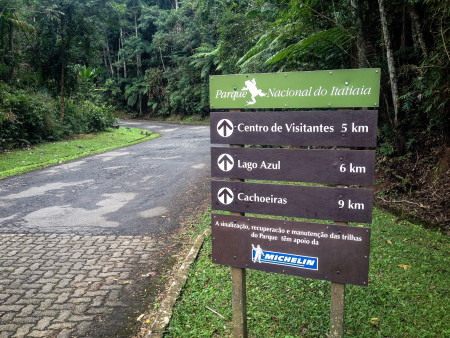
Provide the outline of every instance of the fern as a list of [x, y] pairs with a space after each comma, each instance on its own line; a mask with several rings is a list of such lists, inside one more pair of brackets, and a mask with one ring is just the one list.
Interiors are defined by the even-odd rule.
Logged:
[[22, 20], [14, 19], [10, 19], [10, 21], [13, 25], [14, 27], [19, 29], [24, 32], [28, 32], [35, 31], [36, 29], [33, 25], [29, 24], [26, 22]]
[[328, 30], [316, 32], [309, 35], [300, 41], [286, 47], [266, 61], [269, 64], [276, 64], [294, 60], [302, 60], [306, 56], [311, 54], [320, 59], [321, 58], [327, 59], [328, 63], [337, 64], [342, 57], [342, 53], [348, 54], [347, 50], [350, 48], [350, 37], [347, 32], [343, 31], [338, 28], [333, 28]]
[[248, 60], [261, 53], [261, 51], [265, 51], [264, 50], [270, 41], [271, 40], [269, 36], [269, 34], [264, 34], [259, 40], [254, 47], [253, 47], [243, 56], [238, 60], [238, 65], [243, 65], [248, 62]]
[[189, 58], [193, 60], [189, 64], [200, 70], [200, 74], [201, 78], [206, 78], [211, 72], [211, 71], [218, 63], [217, 57], [219, 49], [218, 47], [216, 48], [208, 43], [204, 43], [194, 50], [196, 53]]

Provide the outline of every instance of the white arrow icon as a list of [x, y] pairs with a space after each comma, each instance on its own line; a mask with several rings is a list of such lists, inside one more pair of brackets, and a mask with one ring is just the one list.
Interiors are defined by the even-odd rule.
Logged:
[[234, 168], [234, 161], [231, 155], [227, 154], [221, 154], [223, 155], [219, 156], [217, 163], [220, 169], [223, 171], [227, 172]]
[[221, 203], [225, 205], [227, 205], [233, 202], [234, 198], [234, 195], [232, 191], [228, 188], [225, 187], [219, 190], [217, 195], [220, 202]]
[[228, 137], [233, 133], [234, 127], [231, 121], [227, 119], [221, 119], [217, 125], [217, 130], [220, 136], [224, 137]]

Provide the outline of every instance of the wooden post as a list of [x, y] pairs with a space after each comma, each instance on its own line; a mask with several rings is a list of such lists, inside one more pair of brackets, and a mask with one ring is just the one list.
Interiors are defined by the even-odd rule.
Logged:
[[[345, 304], [345, 284], [331, 282], [331, 300], [330, 323], [330, 337], [335, 338], [342, 338], [344, 335], [344, 326]], [[336, 225], [348, 225], [348, 222], [335, 222]]]
[[[232, 310], [233, 332], [233, 338], [247, 338], [248, 335], [247, 330], [247, 321], [246, 298], [246, 270], [243, 268], [231, 267], [232, 287]], [[235, 213], [231, 212], [230, 215], [245, 216], [245, 213]], [[239, 179], [230, 179], [237, 181], [244, 181]]]
[[[247, 322], [246, 299], [246, 270], [243, 268], [231, 267], [232, 283], [232, 309], [233, 331], [233, 338], [245, 338], [248, 336], [247, 329]], [[245, 213], [233, 213], [232, 211], [231, 215], [245, 216]], [[230, 145], [230, 147], [239, 148], [243, 148], [243, 145]], [[240, 181], [242, 182], [246, 180], [240, 179], [229, 179], [232, 181]], [[230, 112], [239, 112], [242, 110], [230, 110]]]
[[344, 319], [345, 297], [345, 284], [337, 283], [331, 283], [331, 302], [330, 325], [330, 337], [336, 338], [343, 337], [344, 333]]
[[[345, 284], [331, 282], [331, 299], [330, 322], [330, 338], [341, 338], [344, 336], [344, 332], [345, 300]], [[348, 225], [348, 222], [340, 222], [336, 221], [338, 222], [333, 222], [337, 225]], [[343, 149], [349, 149], [348, 147]]]
[[245, 338], [247, 337], [247, 322], [246, 299], [246, 269], [240, 268], [232, 267], [232, 309], [233, 331], [233, 337], [238, 338], [242, 337]]

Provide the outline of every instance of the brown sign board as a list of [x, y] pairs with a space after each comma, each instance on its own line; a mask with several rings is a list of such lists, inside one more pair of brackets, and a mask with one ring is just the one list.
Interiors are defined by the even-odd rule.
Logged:
[[378, 110], [348, 110], [346, 111], [306, 111], [296, 112], [292, 111], [264, 112], [211, 112], [210, 118], [211, 138], [211, 144], [237, 144], [270, 145], [319, 146], [364, 147], [376, 147]]
[[341, 283], [347, 283], [364, 286], [368, 285], [369, 256], [370, 246], [370, 228], [360, 227], [266, 219], [218, 214], [212, 214], [212, 262], [233, 267], [246, 268], [292, 275]]
[[300, 182], [310, 182], [326, 184], [359, 185], [374, 185], [375, 150], [337, 150], [289, 149], [241, 148], [211, 147], [211, 176], [219, 178], [232, 178]]
[[304, 218], [350, 222], [359, 222], [372, 223], [373, 191], [368, 189], [306, 186], [275, 184], [249, 183], [242, 182], [216, 181], [212, 180], [211, 187], [212, 209], [244, 213], [262, 214]]

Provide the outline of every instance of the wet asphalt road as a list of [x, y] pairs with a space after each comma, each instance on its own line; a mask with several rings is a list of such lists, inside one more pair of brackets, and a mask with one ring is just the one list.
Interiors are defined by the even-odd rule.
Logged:
[[142, 235], [156, 235], [161, 232], [170, 232], [176, 225], [169, 222], [168, 218], [172, 206], [185, 197], [189, 186], [197, 180], [206, 178], [209, 172], [209, 129], [205, 126], [187, 126], [142, 122], [121, 122], [122, 126], [144, 128], [163, 134], [160, 138], [147, 142], [78, 160], [65, 164], [0, 181], [0, 233], [56, 233]]
[[23, 336], [37, 337], [58, 336], [128, 336], [130, 323], [136, 323], [135, 319], [155, 298], [150, 289], [157, 284], [162, 267], [176, 254], [176, 241], [174, 237], [180, 229], [180, 222], [197, 211], [199, 206], [208, 200], [210, 163], [209, 126], [187, 126], [148, 122], [122, 121], [121, 126], [144, 128], [161, 133], [162, 137], [146, 142], [0, 181], [0, 337]]

